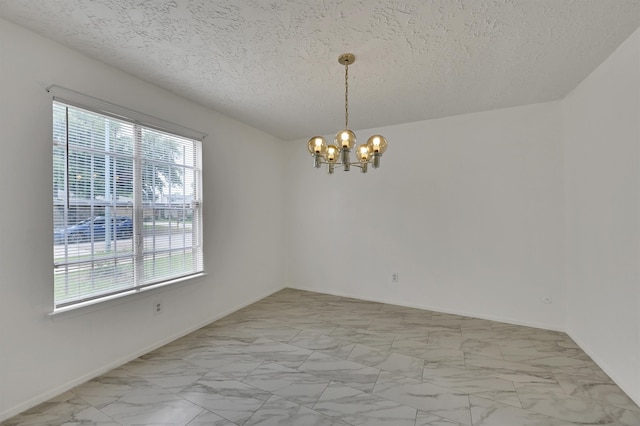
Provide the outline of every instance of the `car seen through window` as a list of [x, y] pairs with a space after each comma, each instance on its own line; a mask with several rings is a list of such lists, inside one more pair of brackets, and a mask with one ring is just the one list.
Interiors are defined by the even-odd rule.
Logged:
[[[105, 216], [95, 216], [97, 217], [84, 219], [76, 224], [65, 227], [54, 229], [54, 244], [64, 244], [65, 240], [71, 243], [79, 243], [83, 242], [104, 240], [107, 234], [106, 220]], [[131, 217], [125, 216], [116, 216], [111, 218], [111, 239], [125, 239], [132, 238], [133, 234], [133, 222]]]

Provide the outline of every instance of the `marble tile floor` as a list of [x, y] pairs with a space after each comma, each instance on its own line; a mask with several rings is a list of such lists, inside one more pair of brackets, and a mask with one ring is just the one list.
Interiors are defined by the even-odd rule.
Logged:
[[153, 425], [272, 426], [281, 425], [312, 426], [387, 425], [396, 426], [473, 426], [640, 425], [640, 410], [566, 334], [478, 319], [315, 293], [286, 289], [2, 423], [2, 425]]

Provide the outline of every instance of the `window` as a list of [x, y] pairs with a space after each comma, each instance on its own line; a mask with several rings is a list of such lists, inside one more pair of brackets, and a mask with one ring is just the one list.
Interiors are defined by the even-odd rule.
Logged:
[[204, 272], [201, 239], [201, 142], [155, 129], [115, 115], [104, 115], [54, 99], [53, 104], [53, 130], [54, 288], [55, 310], [117, 295], [133, 293], [145, 288], [168, 283]]

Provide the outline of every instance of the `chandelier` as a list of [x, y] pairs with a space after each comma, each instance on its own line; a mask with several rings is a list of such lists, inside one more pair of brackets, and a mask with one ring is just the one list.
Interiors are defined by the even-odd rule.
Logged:
[[351, 166], [359, 167], [362, 173], [366, 173], [370, 163], [377, 169], [380, 165], [381, 156], [387, 150], [387, 141], [382, 135], [373, 135], [368, 139], [366, 144], [359, 145], [356, 150], [357, 161], [351, 162], [350, 157], [351, 150], [356, 146], [356, 134], [348, 128], [349, 111], [348, 108], [348, 73], [349, 65], [355, 63], [355, 55], [346, 53], [339, 56], [338, 62], [345, 66], [345, 128], [337, 133], [334, 140], [334, 144], [327, 145], [325, 138], [319, 136], [315, 136], [310, 139], [308, 143], [308, 149], [314, 159], [314, 168], [320, 168], [322, 164], [327, 164], [328, 174], [333, 174], [335, 167], [342, 166], [344, 171], [350, 171]]

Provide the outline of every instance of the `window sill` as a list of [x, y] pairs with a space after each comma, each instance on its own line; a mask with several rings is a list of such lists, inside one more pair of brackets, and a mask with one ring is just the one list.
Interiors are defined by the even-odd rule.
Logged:
[[202, 272], [196, 274], [167, 281], [150, 286], [137, 289], [133, 289], [129, 291], [92, 300], [56, 309], [46, 315], [50, 318], [55, 319], [66, 317], [80, 315], [109, 307], [113, 305], [122, 303], [127, 301], [138, 295], [148, 295], [159, 289], [163, 289], [168, 287], [175, 288], [189, 283], [195, 279], [207, 276], [206, 272]]

